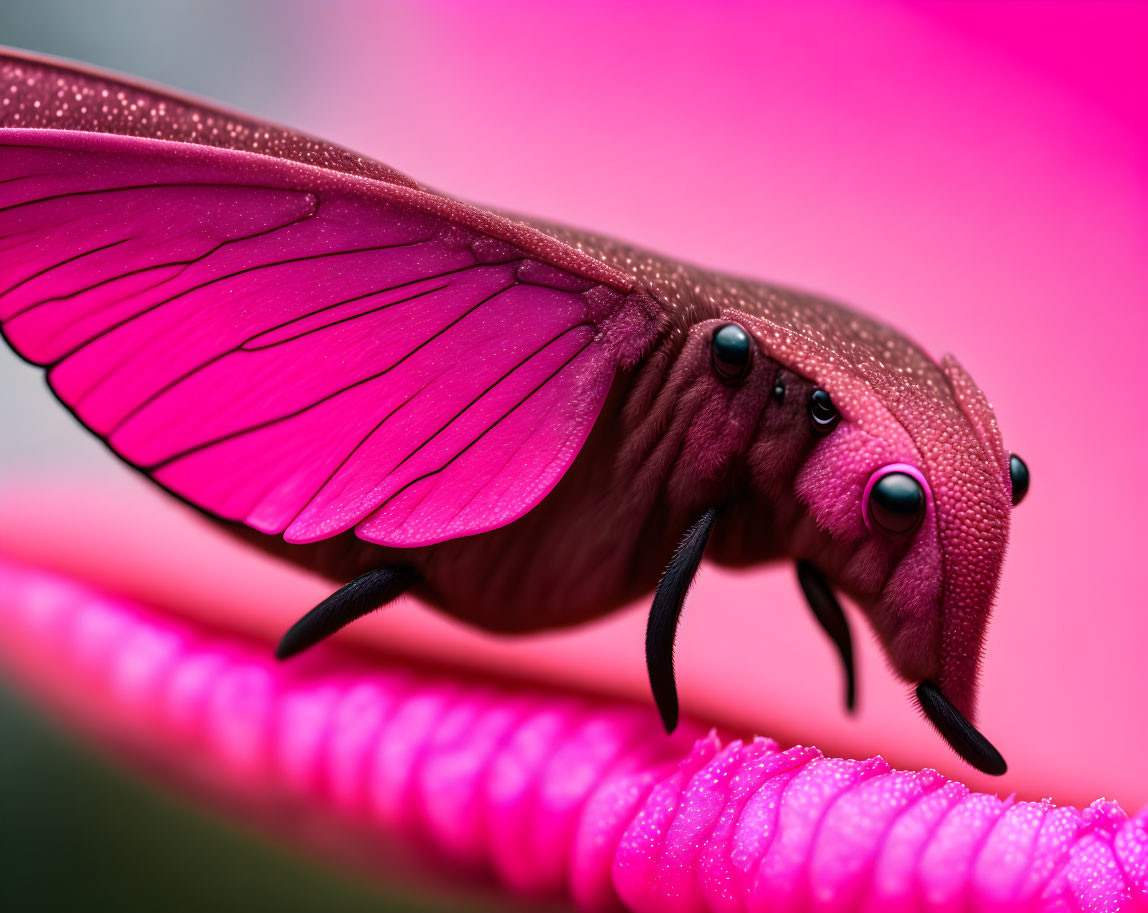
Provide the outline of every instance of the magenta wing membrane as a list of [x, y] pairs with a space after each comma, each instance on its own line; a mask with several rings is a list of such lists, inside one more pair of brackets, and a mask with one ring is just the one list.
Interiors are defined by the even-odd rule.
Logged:
[[[610, 334], [624, 325], [632, 335], [634, 298], [621, 275], [524, 225], [444, 199], [402, 181], [360, 175], [236, 149], [96, 130], [22, 129], [5, 111], [0, 137], [0, 330], [22, 357], [45, 368], [55, 394], [117, 453], [173, 492], [215, 515], [294, 542], [316, 541], [353, 528], [364, 540], [391, 546], [416, 546], [497, 528], [524, 514], [549, 492], [578, 455], [618, 369]], [[43, 87], [9, 77], [4, 98]], [[89, 74], [48, 68], [80, 83]]]

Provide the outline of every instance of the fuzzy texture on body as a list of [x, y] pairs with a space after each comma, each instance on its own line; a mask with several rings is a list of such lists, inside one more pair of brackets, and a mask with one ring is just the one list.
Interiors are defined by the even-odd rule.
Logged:
[[[682, 532], [712, 505], [721, 510], [707, 555], [738, 567], [785, 557], [810, 562], [862, 606], [902, 677], [935, 680], [959, 711], [973, 718], [978, 664], [1007, 539], [1011, 494], [1008, 455], [987, 400], [951, 355], [937, 363], [902, 334], [843, 306], [776, 286], [711, 273], [612, 240], [549, 224], [517, 221], [454, 201], [386, 167], [316, 139], [106, 75], [30, 58], [0, 57], [0, 244], [0, 328], [18, 353], [45, 368], [56, 395], [120, 455], [176, 494], [264, 546], [341, 582], [386, 561], [401, 560], [419, 570], [421, 596], [472, 624], [513, 632], [580, 623], [651, 591]], [[913, 535], [893, 537], [866, 528], [862, 497], [874, 472], [894, 463], [917, 466], [930, 487], [927, 510]], [[733, 385], [713, 372], [712, 334], [731, 321], [751, 335], [755, 351], [747, 374]], [[842, 420], [824, 437], [809, 422], [810, 395], [827, 390]]]

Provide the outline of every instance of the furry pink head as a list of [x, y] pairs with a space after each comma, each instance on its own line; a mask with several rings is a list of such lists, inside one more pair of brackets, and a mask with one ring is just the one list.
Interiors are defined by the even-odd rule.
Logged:
[[[921, 348], [895, 331], [838, 306], [802, 297], [804, 309], [768, 308], [754, 323], [756, 337], [773, 357], [814, 380], [829, 392], [845, 421], [814, 450], [796, 481], [798, 494], [839, 552], [828, 563], [841, 568], [837, 582], [862, 603], [898, 672], [909, 680], [934, 679], [966, 717], [974, 717], [979, 660], [1007, 543], [1011, 490], [1008, 458], [995, 417], [984, 395], [950, 354], [936, 365]], [[863, 518], [866, 487], [874, 472], [891, 462], [915, 466], [928, 482], [929, 499], [924, 520], [908, 537], [891, 536], [878, 529], [867, 529]]]

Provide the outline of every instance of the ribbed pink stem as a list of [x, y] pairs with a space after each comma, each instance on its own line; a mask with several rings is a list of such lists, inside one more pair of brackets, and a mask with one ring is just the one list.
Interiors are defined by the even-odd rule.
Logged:
[[651, 709], [489, 685], [396, 667], [380, 671], [329, 650], [295, 663], [275, 664], [267, 649], [232, 643], [52, 574], [0, 562], [0, 651], [30, 682], [52, 682], [89, 706], [104, 724], [129, 730], [173, 759], [205, 764], [252, 793], [301, 797], [405, 840], [424, 842], [451, 865], [487, 870], [516, 894], [570, 896], [584, 910], [624, 906], [637, 911], [869, 910], [874, 911], [1024, 910], [1105, 911], [1148, 909], [1148, 814], [1130, 820], [1114, 803], [1099, 800], [1085, 810], [978, 795], [932, 771], [895, 772], [880, 758], [863, 761], [827, 758], [813, 748], [781, 749], [769, 739], [728, 743], [687, 724], [667, 739]]

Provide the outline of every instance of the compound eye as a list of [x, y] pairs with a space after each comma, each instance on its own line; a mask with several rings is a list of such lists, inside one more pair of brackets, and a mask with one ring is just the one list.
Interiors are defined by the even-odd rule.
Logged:
[[1025, 497], [1030, 487], [1030, 473], [1026, 463], [1019, 456], [1011, 455], [1009, 464], [1012, 492], [1012, 504], [1016, 507]]
[[840, 420], [840, 416], [834, 405], [828, 392], [821, 388], [817, 388], [812, 391], [810, 402], [810, 417], [814, 431], [820, 434], [829, 434]]
[[900, 535], [910, 532], [919, 525], [925, 513], [926, 501], [924, 489], [918, 479], [904, 471], [890, 471], [882, 475], [871, 484], [867, 497], [867, 517], [872, 523], [891, 534]]
[[717, 329], [712, 338], [712, 361], [715, 372], [725, 381], [734, 382], [743, 379], [748, 372], [752, 359], [752, 344], [748, 334], [739, 324], [729, 323]]

